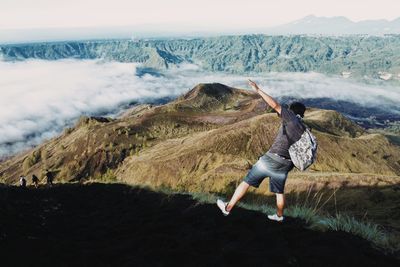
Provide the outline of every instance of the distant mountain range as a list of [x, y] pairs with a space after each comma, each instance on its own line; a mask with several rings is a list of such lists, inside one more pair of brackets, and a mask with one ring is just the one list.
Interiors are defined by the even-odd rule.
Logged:
[[358, 22], [354, 22], [343, 16], [331, 17], [318, 17], [313, 15], [309, 15], [301, 19], [282, 25], [268, 29], [265, 33], [270, 34], [314, 34], [331, 35], [354, 34], [367, 34], [372, 35], [395, 34], [400, 34], [400, 17], [392, 21], [384, 20], [366, 20]]
[[38, 59], [53, 60], [66, 58], [87, 59], [94, 59], [98, 58], [122, 62], [138, 62], [149, 68], [157, 70], [173, 67], [183, 63], [195, 64], [208, 71], [221, 71], [239, 74], [270, 72], [315, 72], [347, 76], [360, 77], [366, 76], [376, 78], [396, 80], [400, 80], [400, 35], [393, 35], [381, 37], [375, 36], [344, 36], [340, 37], [330, 36], [284, 36], [244, 35], [242, 36], [226, 36], [188, 39], [146, 40], [134, 40], [128, 39], [120, 40], [79, 41], [6, 45], [0, 45], [0, 57], [7, 61], [31, 59]]
[[301, 19], [285, 24], [273, 27], [266, 27], [262, 25], [255, 28], [248, 28], [224, 29], [220, 27], [209, 29], [200, 26], [192, 28], [186, 25], [178, 24], [162, 24], [164, 25], [151, 24], [103, 27], [51, 28], [13, 29], [2, 29], [0, 32], [0, 43], [11, 43], [34, 42], [56, 41], [77, 40], [134, 38], [188, 38], [207, 37], [225, 35], [234, 35], [257, 34], [280, 35], [302, 34], [333, 35], [364, 34], [373, 35], [396, 34], [400, 34], [400, 17], [391, 21], [385, 20], [366, 20], [358, 22], [354, 22], [343, 16], [329, 17], [318, 17], [313, 15], [309, 15]]

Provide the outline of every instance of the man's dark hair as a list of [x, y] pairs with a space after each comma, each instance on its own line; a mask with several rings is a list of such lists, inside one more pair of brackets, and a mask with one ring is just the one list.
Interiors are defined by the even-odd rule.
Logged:
[[301, 115], [299, 116], [304, 117], [304, 115], [306, 108], [304, 104], [299, 102], [292, 102], [289, 106], [289, 110], [293, 111], [296, 115]]

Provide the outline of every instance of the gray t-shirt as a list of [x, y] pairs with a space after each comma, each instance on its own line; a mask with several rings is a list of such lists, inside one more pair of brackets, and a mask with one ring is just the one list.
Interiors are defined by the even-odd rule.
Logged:
[[[290, 110], [286, 108], [282, 107], [280, 116], [282, 121], [282, 124], [278, 131], [277, 137], [276, 137], [274, 142], [270, 148], [269, 152], [277, 154], [282, 157], [287, 158], [285, 159], [290, 159], [289, 151], [288, 150], [290, 146], [294, 143], [299, 140], [305, 129], [299, 117], [297, 117], [295, 113]], [[285, 127], [282, 126], [285, 124]], [[285, 132], [284, 127], [286, 130]]]

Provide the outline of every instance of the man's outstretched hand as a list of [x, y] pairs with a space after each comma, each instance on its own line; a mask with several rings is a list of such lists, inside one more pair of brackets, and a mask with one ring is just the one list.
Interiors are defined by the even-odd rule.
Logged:
[[249, 79], [248, 80], [249, 84], [257, 93], [261, 90], [260, 89], [256, 83]]
[[249, 79], [248, 78], [249, 85], [262, 97], [265, 102], [279, 114], [281, 114], [281, 107], [279, 103], [274, 99], [266, 93], [261, 90], [256, 83]]

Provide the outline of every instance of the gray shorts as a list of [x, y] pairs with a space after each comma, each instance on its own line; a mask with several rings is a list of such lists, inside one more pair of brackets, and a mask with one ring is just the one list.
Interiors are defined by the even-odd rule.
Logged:
[[258, 161], [254, 164], [244, 179], [245, 182], [254, 187], [258, 188], [261, 183], [266, 177], [270, 177], [270, 191], [276, 193], [284, 193], [284, 189], [286, 180], [288, 173], [294, 166], [292, 162], [277, 155], [269, 152], [260, 157]]

